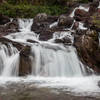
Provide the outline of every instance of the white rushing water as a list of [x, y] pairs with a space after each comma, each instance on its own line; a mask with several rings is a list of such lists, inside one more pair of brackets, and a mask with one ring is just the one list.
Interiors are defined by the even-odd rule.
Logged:
[[6, 45], [2, 45], [1, 43], [0, 48], [0, 73], [2, 77], [7, 76], [11, 76], [9, 77], [14, 76], [18, 76], [18, 72], [19, 62], [19, 54], [17, 49], [10, 44], [8, 44], [8, 48]]
[[[6, 36], [8, 38], [15, 41], [20, 42], [27, 43], [29, 44], [27, 41], [29, 39], [34, 40], [40, 42], [36, 44], [30, 44], [31, 48], [32, 53], [31, 57], [32, 65], [32, 74], [36, 76], [54, 77], [61, 77], [78, 76], [84, 76], [82, 75], [86, 73], [85, 72], [84, 65], [80, 62], [77, 56], [77, 54], [75, 48], [72, 46], [70, 46], [64, 47], [63, 44], [56, 44], [51, 42], [53, 41], [44, 41], [46, 42], [40, 41], [38, 40], [38, 36], [33, 32], [31, 30], [31, 26], [33, 22], [33, 20], [31, 19], [19, 19], [19, 27], [21, 32], [19, 32]], [[72, 40], [74, 40], [73, 36], [72, 36], [70, 31], [68, 32], [56, 33], [55, 32], [52, 40], [59, 39], [61, 39], [65, 37], [70, 39], [73, 42], [71, 43], [75, 42]], [[35, 54], [35, 58], [34, 56]]]
[[[59, 50], [59, 48], [55, 46], [55, 49], [51, 49], [53, 48], [53, 45], [50, 45], [49, 43], [48, 48], [41, 46], [42, 45], [37, 46], [33, 45], [35, 46], [32, 46], [32, 53], [36, 54], [35, 55], [35, 60], [37, 61], [33, 62], [32, 66], [33, 64], [33, 74], [37, 76], [55, 77], [61, 77], [76, 76], [83, 76], [83, 74], [84, 73], [85, 73], [84, 67], [79, 60], [77, 56], [75, 48], [71, 46], [64, 50], [62, 49]], [[81, 72], [83, 71], [83, 73]]]
[[[63, 88], [63, 91], [82, 92], [86, 93], [86, 95], [88, 95], [87, 93], [100, 93], [100, 90], [98, 86], [98, 82], [100, 79], [100, 77], [95, 76], [85, 77], [86, 74], [84, 66], [80, 61], [77, 55], [76, 49], [72, 46], [65, 46], [62, 44], [58, 44], [54, 43], [54, 40], [57, 39], [62, 39], [65, 37], [70, 38], [73, 45], [74, 39], [73, 35], [72, 37], [70, 30], [69, 32], [55, 32], [53, 38], [48, 41], [40, 41], [38, 40], [38, 36], [33, 32], [30, 30], [32, 25], [33, 21], [32, 19], [19, 19], [20, 32], [19, 32], [6, 36], [6, 38], [8, 38], [14, 41], [20, 42], [31, 46], [31, 56], [30, 56], [32, 63], [32, 75], [25, 78], [21, 78], [15, 77], [17, 78], [12, 78], [12, 76], [18, 76], [19, 62], [20, 59], [18, 50], [10, 44], [7, 46], [3, 44], [0, 45], [0, 83], [5, 83], [9, 81], [12, 82], [18, 82], [20, 85], [20, 82], [36, 82], [37, 85], [38, 83], [40, 87], [46, 87], [55, 88], [59, 88], [57, 89]], [[29, 43], [26, 41], [29, 39], [38, 41], [38, 43], [33, 43], [35, 44]], [[79, 28], [84, 29], [83, 25], [81, 22]], [[53, 23], [50, 27], [54, 26], [58, 23]], [[6, 76], [5, 78], [3, 77]], [[9, 45], [9, 49], [8, 47]]]

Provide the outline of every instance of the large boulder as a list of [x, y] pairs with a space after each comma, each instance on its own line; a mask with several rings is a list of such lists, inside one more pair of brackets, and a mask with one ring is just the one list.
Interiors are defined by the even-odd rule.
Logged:
[[86, 34], [79, 36], [75, 37], [75, 44], [74, 44], [77, 49], [77, 50], [82, 62], [86, 65], [87, 65], [95, 71], [95, 72], [100, 74], [100, 66], [99, 68], [100, 64], [100, 58], [99, 60], [100, 56], [99, 52], [100, 52], [99, 46], [98, 33], [96, 31], [92, 30], [90, 31], [89, 29], [86, 33]]
[[71, 27], [74, 21], [74, 19], [65, 15], [61, 15], [58, 20], [58, 26], [63, 26], [69, 28]]

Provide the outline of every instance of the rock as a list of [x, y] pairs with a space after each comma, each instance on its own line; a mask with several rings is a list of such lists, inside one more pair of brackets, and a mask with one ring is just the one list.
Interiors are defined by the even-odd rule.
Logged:
[[10, 22], [6, 24], [5, 29], [7, 31], [10, 33], [14, 33], [19, 31], [18, 26], [19, 28], [18, 23], [12, 22]]
[[69, 28], [71, 27], [74, 21], [73, 18], [69, 17], [65, 15], [61, 15], [58, 20], [58, 26], [63, 26]]
[[43, 31], [42, 30], [39, 36], [39, 39], [42, 41], [46, 41], [52, 38], [53, 36], [54, 31], [48, 29], [47, 31], [47, 29]]
[[27, 42], [33, 43], [37, 43], [39, 42], [34, 40], [28, 39]]
[[74, 24], [72, 28], [72, 29], [76, 30], [79, 26], [79, 22], [74, 22]]
[[30, 46], [26, 46], [21, 50], [20, 55], [20, 59], [19, 72], [19, 76], [25, 76], [31, 74], [31, 68], [32, 70], [31, 66], [31, 62], [30, 55], [31, 50]]
[[97, 7], [99, 6], [99, 0], [94, 0], [93, 3], [90, 4], [89, 12], [90, 14], [91, 15], [97, 11]]
[[100, 88], [100, 82], [99, 80], [98, 85]]
[[75, 16], [74, 17], [76, 21], [83, 21], [88, 20], [90, 16], [89, 17], [89, 13], [84, 10], [80, 9], [76, 9], [75, 12]]
[[86, 32], [86, 30], [78, 29], [76, 29], [76, 34], [79, 35], [84, 35]]
[[64, 38], [60, 39], [55, 39], [55, 43], [63, 43], [65, 45], [71, 45], [72, 43], [71, 39], [69, 37], [65, 36]]
[[90, 28], [98, 31], [99, 33], [100, 31], [100, 13], [96, 13], [92, 16], [91, 17], [90, 24]]
[[10, 22], [10, 18], [1, 14], [0, 15], [0, 25], [3, 25], [9, 22]]
[[12, 22], [8, 22], [8, 23], [4, 25], [0, 25], [0, 34], [1, 32], [0, 36], [4, 36], [12, 33], [19, 32], [19, 31], [18, 27], [19, 29], [18, 21], [17, 23], [14, 19]]
[[38, 23], [36, 22], [41, 22], [47, 20], [48, 16], [46, 13], [40, 13], [36, 15], [34, 19], [34, 22]]
[[100, 61], [99, 61], [95, 58], [99, 58], [100, 57], [99, 52], [96, 51], [100, 51], [98, 45], [99, 45], [98, 34], [96, 31], [92, 30], [91, 31], [89, 30], [85, 32], [87, 33], [86, 34], [79, 36], [75, 37], [75, 44], [74, 44], [77, 49], [79, 55], [82, 62], [86, 65], [93, 69], [96, 73], [100, 74], [100, 69], [99, 64], [100, 66]]
[[8, 43], [10, 43], [20, 51], [21, 51], [21, 50], [24, 46], [23, 45], [19, 43], [8, 39], [4, 37], [1, 37], [0, 39], [0, 43], [4, 44], [8, 46]]
[[37, 21], [37, 19], [35, 22], [35, 18], [31, 28], [31, 30], [38, 34], [41, 34], [39, 36], [40, 40], [47, 40], [51, 38], [52, 38], [53, 32], [54, 32], [51, 28], [50, 30], [50, 25], [55, 22], [57, 21], [58, 17], [56, 16], [48, 16], [47, 19], [43, 18], [46, 20], [43, 20], [39, 21], [41, 20]]

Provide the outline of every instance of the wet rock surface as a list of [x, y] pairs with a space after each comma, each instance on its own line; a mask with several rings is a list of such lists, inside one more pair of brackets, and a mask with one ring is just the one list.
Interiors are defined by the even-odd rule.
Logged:
[[31, 61], [30, 56], [31, 50], [30, 46], [26, 46], [22, 49], [21, 48], [20, 57], [19, 72], [19, 76], [25, 76], [31, 74], [31, 69], [32, 71], [31, 66]]
[[97, 58], [99, 58], [99, 49], [98, 44], [99, 46], [98, 42], [99, 44], [98, 37], [98, 33], [97, 32], [92, 30], [93, 31], [90, 31], [88, 30], [85, 35], [80, 35], [82, 36], [75, 37], [75, 45], [78, 51], [80, 57], [83, 62], [84, 62], [93, 69], [95, 69], [93, 70], [99, 73], [100, 73], [99, 62], [98, 60], [97, 62]]
[[14, 21], [18, 19], [13, 19], [13, 20], [5, 23], [5, 25], [0, 25], [0, 37], [3, 36], [7, 35], [12, 33], [19, 32], [19, 31], [18, 27], [19, 29], [18, 21]]
[[70, 28], [72, 25], [74, 20], [72, 20], [74, 19], [65, 15], [61, 15], [58, 20], [58, 26], [64, 26], [68, 28]]

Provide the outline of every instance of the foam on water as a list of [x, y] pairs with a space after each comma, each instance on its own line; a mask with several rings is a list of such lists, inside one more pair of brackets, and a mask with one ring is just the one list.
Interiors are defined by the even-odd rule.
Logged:
[[57, 77], [52, 77], [54, 78], [48, 77], [38, 77], [28, 76], [23, 78], [19, 77], [21, 78], [17, 77], [13, 78], [11, 77], [7, 78], [9, 77], [5, 78], [7, 77], [2, 78], [4, 77], [0, 77], [0, 85], [4, 85], [8, 83], [10, 84], [15, 83], [21, 84], [22, 83], [26, 84], [27, 83], [31, 83], [34, 87], [34, 85], [39, 88], [45, 87], [48, 88], [52, 88], [52, 90], [58, 90], [60, 89], [62, 91], [72, 93], [76, 95], [89, 96], [95, 97], [93, 96], [99, 97], [100, 91], [100, 87], [99, 89], [98, 83], [100, 79], [100, 76], [96, 76], [82, 77], [72, 77], [74, 78], [70, 77], [66, 78], [66, 77], [61, 78]]

